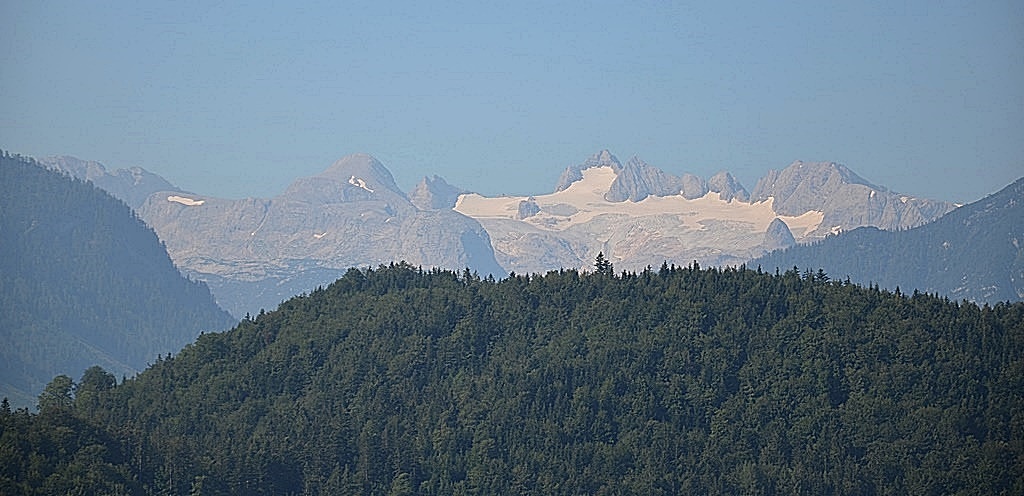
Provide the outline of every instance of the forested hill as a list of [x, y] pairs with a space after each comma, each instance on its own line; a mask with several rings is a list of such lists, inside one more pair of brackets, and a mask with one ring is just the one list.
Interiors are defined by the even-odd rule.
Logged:
[[206, 285], [186, 280], [175, 268], [154, 232], [135, 216], [128, 206], [92, 185], [46, 169], [25, 158], [0, 151], [0, 396], [7, 396], [15, 406], [35, 406], [36, 398], [48, 381], [57, 374], [79, 375], [89, 366], [100, 365], [119, 376], [139, 372], [161, 354], [178, 351], [204, 331], [226, 330], [237, 322], [215, 304]]
[[28, 441], [0, 453], [39, 461], [41, 468], [10, 464], [8, 480], [66, 488], [96, 472], [126, 488], [164, 494], [492, 494], [1021, 494], [1024, 486], [1024, 304], [979, 306], [919, 294], [903, 295], [830, 280], [823, 274], [770, 274], [743, 269], [675, 268], [615, 275], [606, 262], [594, 274], [562, 271], [540, 276], [513, 275], [501, 281], [442, 271], [425, 272], [403, 264], [349, 272], [334, 284], [294, 299], [225, 333], [210, 334], [117, 387], [86, 377], [73, 402], [66, 382], [51, 389], [61, 401], [34, 418], [23, 411], [2, 417], [46, 432], [50, 423], [67, 427], [75, 419], [104, 428], [111, 438], [80, 436], [79, 447], [104, 446], [61, 466], [59, 455], [27, 454]]
[[796, 266], [814, 271], [820, 268], [836, 277], [848, 277], [860, 284], [877, 284], [884, 288], [935, 293], [957, 300], [966, 299], [977, 302], [1024, 301], [1024, 177], [1000, 191], [974, 203], [963, 206], [928, 224], [902, 231], [883, 231], [873, 228], [860, 228], [808, 245], [798, 245], [770, 253], [749, 263], [772, 269], [776, 267], [787, 268]]

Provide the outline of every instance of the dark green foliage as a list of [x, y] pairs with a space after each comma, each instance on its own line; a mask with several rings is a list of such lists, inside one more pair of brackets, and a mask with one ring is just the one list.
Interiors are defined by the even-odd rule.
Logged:
[[600, 274], [609, 275], [614, 275], [614, 270], [613, 265], [603, 254], [603, 252], [599, 252], [595, 260], [595, 271]]
[[99, 393], [95, 406], [74, 408], [77, 416], [104, 426], [124, 449], [124, 462], [114, 468], [129, 470], [142, 487], [157, 494], [527, 494], [1021, 494], [1024, 483], [1024, 304], [979, 307], [918, 294], [905, 296], [830, 280], [824, 273], [770, 275], [743, 269], [710, 270], [664, 266], [657, 272], [615, 275], [559, 271], [540, 276], [513, 276], [499, 282], [470, 274], [421, 270], [400, 264], [372, 270], [351, 270], [333, 285], [283, 303], [278, 310], [247, 319], [231, 332], [205, 335], [173, 357], [163, 358], [138, 377]]
[[42, 168], [30, 160], [0, 152], [0, 396], [9, 396], [14, 406], [34, 406], [34, 399], [49, 379], [61, 373], [76, 376], [88, 367], [97, 364], [120, 375], [131, 375], [143, 369], [161, 353], [173, 352], [195, 339], [201, 330], [224, 330], [235, 322], [215, 304], [206, 286], [181, 277], [155, 234], [126, 205], [91, 185]]
[[110, 433], [89, 422], [75, 411], [74, 398], [75, 385], [69, 377], [61, 375], [53, 379], [40, 398], [40, 414], [32, 415], [24, 408], [12, 411], [5, 398], [0, 409], [0, 493], [6, 496], [27, 495], [79, 494], [143, 494], [143, 487], [135, 481], [120, 445]]

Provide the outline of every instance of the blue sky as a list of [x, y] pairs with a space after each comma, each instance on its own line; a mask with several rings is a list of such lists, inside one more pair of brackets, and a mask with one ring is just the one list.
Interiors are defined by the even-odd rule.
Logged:
[[308, 2], [293, 6], [278, 2], [0, 2], [0, 148], [32, 156], [67, 154], [102, 162], [110, 168], [141, 166], [192, 192], [228, 197], [273, 196], [297, 177], [315, 174], [348, 153], [368, 152], [382, 161], [406, 190], [425, 175], [438, 174], [454, 184], [486, 194], [549, 193], [563, 169], [606, 147], [624, 161], [634, 155], [669, 172], [709, 176], [720, 170], [731, 170], [750, 190], [767, 169], [784, 167], [794, 160], [841, 162], [874, 183], [913, 195], [967, 202], [998, 190], [1024, 174], [1024, 2], [1015, 1], [753, 2], [511, 2]]

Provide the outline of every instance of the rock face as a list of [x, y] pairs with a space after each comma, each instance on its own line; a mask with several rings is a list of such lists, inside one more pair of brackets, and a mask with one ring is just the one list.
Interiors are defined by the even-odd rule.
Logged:
[[711, 177], [707, 182], [709, 191], [719, 193], [722, 200], [727, 201], [731, 201], [734, 199], [744, 202], [748, 202], [750, 197], [749, 192], [728, 172], [722, 171]]
[[455, 204], [459, 196], [467, 191], [449, 184], [441, 177], [435, 175], [431, 177], [424, 177], [409, 195], [410, 201], [417, 207], [424, 210], [451, 209]]
[[787, 248], [796, 244], [796, 240], [786, 224], [781, 219], [776, 218], [768, 225], [763, 246], [768, 251]]
[[[656, 168], [650, 166], [638, 158], [633, 156], [625, 166], [613, 168], [617, 175], [605, 197], [606, 200], [614, 202], [628, 201], [639, 202], [650, 196], [666, 196], [679, 194], [681, 190], [685, 193], [687, 187], [699, 189], [704, 184], [692, 184]], [[700, 193], [698, 197], [704, 194]]]
[[786, 270], [795, 266], [803, 270], [815, 271], [821, 268], [834, 279], [848, 279], [861, 284], [875, 284], [890, 290], [899, 289], [907, 295], [915, 290], [943, 295], [955, 300], [965, 299], [978, 302], [1024, 301], [1024, 177], [997, 193], [971, 204], [956, 209], [935, 221], [912, 229], [897, 231], [883, 231], [873, 227], [854, 229], [813, 244], [794, 246], [786, 250], [773, 252], [753, 262], [769, 269], [777, 267]]
[[505, 275], [494, 256], [488, 234], [476, 221], [450, 210], [422, 210], [413, 205], [399, 189], [389, 171], [369, 155], [354, 155], [343, 158], [319, 175], [296, 180], [282, 195], [269, 199], [227, 200], [200, 196], [172, 199], [172, 195], [154, 194], [139, 209], [140, 215], [157, 231], [175, 262], [194, 277], [208, 282], [221, 305], [237, 316], [276, 306], [283, 299], [333, 281], [351, 266], [376, 266], [402, 260], [423, 267], [470, 268], [481, 274]]
[[821, 225], [813, 235], [820, 236], [862, 226], [873, 226], [888, 230], [914, 227], [935, 219], [957, 206], [949, 202], [920, 199], [894, 193], [868, 182], [842, 165], [830, 162], [820, 162], [808, 163], [797, 161], [781, 171], [772, 170], [758, 182], [751, 196], [752, 201], [764, 201], [772, 197], [778, 212], [787, 215], [814, 210], [824, 212], [825, 216]]

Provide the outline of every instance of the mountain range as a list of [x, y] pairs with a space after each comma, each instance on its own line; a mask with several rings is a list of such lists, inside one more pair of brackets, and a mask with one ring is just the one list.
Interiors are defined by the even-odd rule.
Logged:
[[998, 192], [976, 202], [959, 208], [933, 222], [908, 230], [886, 231], [871, 227], [859, 228], [818, 242], [793, 246], [753, 260], [750, 264], [785, 270], [794, 267], [812, 271], [821, 269], [835, 278], [849, 278], [854, 282], [864, 285], [874, 284], [892, 290], [901, 287], [905, 290], [940, 294], [953, 299], [992, 303], [1024, 300], [1024, 177]]
[[750, 193], [726, 171], [705, 180], [693, 175], [674, 176], [634, 158], [623, 164], [608, 151], [601, 151], [578, 165], [567, 167], [553, 193], [539, 196], [489, 198], [473, 194], [461, 195], [453, 209], [479, 221], [490, 233], [498, 261], [509, 271], [532, 273], [563, 267], [586, 268], [600, 251], [619, 269], [636, 270], [666, 262], [682, 265], [694, 261], [710, 265], [737, 265], [771, 250], [861, 226], [875, 226], [885, 229], [909, 228], [934, 219], [956, 207], [953, 203], [914, 198], [874, 186], [840, 164], [795, 162], [781, 171], [771, 170]]
[[31, 160], [4, 152], [0, 158], [0, 275], [0, 397], [8, 397], [13, 406], [35, 406], [35, 399], [46, 383], [57, 374], [77, 375], [94, 364], [120, 376], [132, 376], [163, 354], [175, 352], [205, 331], [223, 331], [238, 322], [216, 305], [206, 285], [181, 276], [156, 235], [127, 205], [87, 182], [43, 168]]
[[599, 251], [620, 271], [669, 264], [737, 265], [771, 251], [863, 226], [904, 230], [934, 220], [958, 205], [902, 195], [870, 183], [839, 163], [798, 161], [781, 170], [770, 170], [750, 192], [726, 171], [706, 179], [690, 174], [674, 175], [634, 157], [623, 164], [607, 149], [565, 169], [551, 193], [528, 196], [484, 197], [435, 176], [425, 177], [408, 195], [398, 188], [390, 172], [373, 157], [361, 153], [342, 158], [318, 175], [296, 179], [282, 194], [268, 199], [227, 200], [180, 190], [163, 179], [137, 168], [109, 172], [99, 164], [66, 157], [43, 159], [42, 164], [94, 182], [132, 205], [165, 243], [172, 258], [185, 273], [209, 285], [219, 304], [237, 317], [276, 306], [281, 300], [335, 280], [349, 267], [404, 261], [424, 267], [464, 268], [497, 278], [509, 273], [537, 273], [564, 268], [588, 268]]

